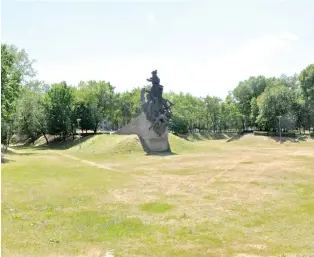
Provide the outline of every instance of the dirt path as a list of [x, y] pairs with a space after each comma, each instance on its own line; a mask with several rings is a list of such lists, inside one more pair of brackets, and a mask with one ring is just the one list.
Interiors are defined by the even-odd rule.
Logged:
[[107, 170], [115, 171], [119, 171], [119, 170], [109, 167], [105, 165], [90, 161], [83, 159], [70, 155], [61, 153], [56, 151], [52, 151], [53, 153], [69, 158], [74, 160], [79, 161], [90, 166], [91, 166]]

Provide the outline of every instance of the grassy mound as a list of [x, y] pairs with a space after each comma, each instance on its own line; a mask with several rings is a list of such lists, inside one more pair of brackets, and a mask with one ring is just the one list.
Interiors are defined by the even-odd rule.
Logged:
[[187, 141], [187, 140], [172, 134], [169, 134], [169, 141], [170, 147], [172, 151], [173, 152], [177, 153], [189, 151], [193, 151], [193, 150], [195, 147], [195, 143], [193, 142]]
[[69, 149], [71, 151], [78, 151], [87, 153], [106, 154], [125, 154], [135, 152], [141, 152], [142, 150], [138, 137], [134, 135], [126, 136], [117, 135], [111, 134], [113, 135], [101, 134], [103, 135], [88, 136], [82, 139], [80, 143], [78, 138], [77, 144]]
[[[49, 147], [54, 148], [67, 150], [71, 152], [77, 152], [89, 154], [102, 154], [117, 155], [135, 153], [144, 153], [138, 137], [135, 135], [119, 135], [99, 134], [97, 135], [92, 135], [86, 136], [80, 139], [75, 139], [74, 141], [70, 139], [64, 142], [57, 142], [51, 143]], [[192, 150], [195, 144], [172, 134], [169, 134], [169, 141], [172, 152], [184, 152], [188, 150]]]
[[[68, 144], [68, 150], [72, 152], [77, 152], [89, 154], [123, 155], [128, 154], [134, 154], [138, 153], [140, 154], [144, 154], [139, 138], [135, 135], [116, 135], [114, 134], [110, 135], [104, 134], [99, 135], [89, 136], [82, 138], [80, 144], [78, 139], [75, 140], [75, 145], [73, 142]], [[169, 141], [172, 152], [178, 153], [183, 152], [191, 150], [195, 147], [193, 142], [188, 141], [172, 134], [169, 134]]]

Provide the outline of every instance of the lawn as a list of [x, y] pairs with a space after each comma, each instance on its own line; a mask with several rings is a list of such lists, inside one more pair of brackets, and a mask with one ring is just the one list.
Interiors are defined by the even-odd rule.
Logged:
[[250, 135], [231, 142], [224, 140], [207, 140], [191, 142], [171, 135], [170, 142], [174, 155], [152, 156], [144, 154], [134, 136], [99, 135], [84, 139], [79, 145], [48, 148], [44, 147], [17, 147], [6, 157], [10, 160], [2, 166], [2, 256], [87, 256], [91, 257], [120, 256], [149, 256], [153, 257], [168, 256], [231, 256], [240, 257], [273, 256], [314, 256], [314, 140], [280, 144], [272, 139]]

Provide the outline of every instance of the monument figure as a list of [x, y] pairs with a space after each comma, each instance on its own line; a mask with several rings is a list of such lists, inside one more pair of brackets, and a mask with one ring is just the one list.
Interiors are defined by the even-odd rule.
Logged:
[[119, 130], [118, 129], [117, 134], [134, 134], [138, 135], [144, 150], [149, 153], [155, 152], [159, 152], [170, 151], [170, 148], [168, 140], [168, 124], [171, 117], [172, 116], [171, 107], [173, 105], [169, 100], [162, 98], [163, 91], [163, 87], [160, 83], [160, 79], [157, 75], [157, 70], [152, 71], [152, 77], [146, 80], [152, 83], [151, 90], [144, 88], [141, 91], [141, 101], [142, 113], [128, 124]]

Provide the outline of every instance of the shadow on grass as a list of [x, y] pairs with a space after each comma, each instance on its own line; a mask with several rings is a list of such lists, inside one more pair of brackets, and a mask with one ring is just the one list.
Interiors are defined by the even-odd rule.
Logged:
[[174, 134], [177, 136], [188, 141], [196, 141], [215, 140], [224, 140], [229, 139], [234, 136], [240, 134], [236, 132], [217, 132], [201, 131], [199, 132], [194, 132], [186, 134]]
[[[18, 150], [26, 150], [30, 149], [35, 150], [50, 150], [48, 149], [55, 150], [66, 150], [70, 148], [74, 147], [82, 143], [83, 143], [94, 136], [94, 134], [92, 135], [85, 135], [80, 138], [75, 138], [73, 141], [72, 137], [65, 140], [63, 140], [59, 138], [57, 138], [49, 142], [49, 144], [36, 145], [30, 144], [16, 145], [10, 146], [11, 149]], [[10, 153], [8, 154], [27, 155], [34, 155], [38, 153], [17, 153], [13, 151], [7, 153]]]
[[170, 156], [177, 155], [179, 154], [169, 151], [167, 152], [154, 152], [146, 153], [146, 156], [161, 156], [159, 157]]
[[244, 134], [238, 134], [234, 136], [233, 136], [226, 141], [229, 142], [230, 142], [238, 140], [242, 138]]
[[15, 162], [16, 161], [7, 158], [7, 154], [8, 155], [18, 154], [14, 152], [13, 151], [8, 149], [9, 148], [2, 148], [1, 151], [1, 163], [3, 164], [11, 162]]
[[[29, 153], [25, 152], [21, 153], [16, 152], [9, 149], [8, 148], [5, 152], [5, 154], [14, 155], [25, 156], [34, 155], [37, 153]], [[19, 147], [10, 147], [13, 149], [22, 149]]]
[[301, 135], [303, 136], [289, 137], [281, 137], [281, 140], [280, 138], [280, 137], [277, 136], [273, 137], [269, 137], [273, 140], [277, 142], [280, 142], [281, 141], [282, 143], [287, 142], [297, 143], [306, 141], [308, 141], [306, 140], [310, 138], [307, 136]]
[[90, 134], [86, 135], [82, 135], [82, 137], [80, 138], [75, 138], [73, 141], [72, 137], [65, 140], [60, 139], [62, 138], [57, 138], [49, 143], [47, 146], [47, 144], [43, 145], [35, 146], [34, 148], [43, 150], [47, 149], [60, 150], [66, 150], [76, 146], [83, 143], [88, 140], [95, 136], [96, 134]]
[[17, 162], [15, 160], [9, 159], [5, 157], [1, 157], [1, 163], [4, 164], [12, 162]]
[[298, 141], [306, 141], [310, 138], [312, 138], [306, 135], [297, 135], [296, 138]]
[[230, 138], [226, 141], [229, 142], [230, 142], [241, 139], [244, 135], [253, 134], [253, 131], [244, 131], [239, 133], [238, 133], [234, 135]]

